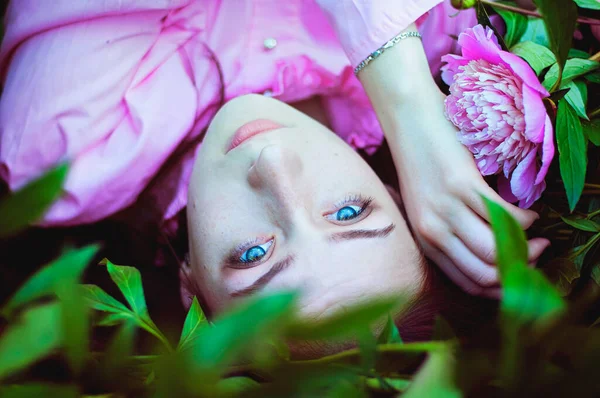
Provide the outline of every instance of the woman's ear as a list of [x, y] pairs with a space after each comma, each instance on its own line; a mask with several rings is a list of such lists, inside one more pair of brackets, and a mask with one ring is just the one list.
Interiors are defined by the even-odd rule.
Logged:
[[192, 272], [189, 261], [189, 256], [190, 255], [186, 254], [184, 259], [181, 263], [179, 268], [180, 290], [180, 295], [184, 308], [188, 309], [191, 305], [193, 300], [194, 294], [190, 293], [193, 291], [191, 284], [193, 279]]

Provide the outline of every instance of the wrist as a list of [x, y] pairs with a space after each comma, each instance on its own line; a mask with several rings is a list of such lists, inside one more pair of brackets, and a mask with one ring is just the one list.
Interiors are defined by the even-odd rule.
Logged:
[[[386, 50], [368, 64], [358, 73], [358, 77], [367, 92], [375, 109], [379, 113], [392, 110], [397, 110], [405, 108], [413, 110], [416, 105], [425, 105], [433, 99], [442, 95], [433, 79], [421, 40], [415, 37], [407, 37]], [[414, 23], [401, 33], [416, 32], [416, 27]]]

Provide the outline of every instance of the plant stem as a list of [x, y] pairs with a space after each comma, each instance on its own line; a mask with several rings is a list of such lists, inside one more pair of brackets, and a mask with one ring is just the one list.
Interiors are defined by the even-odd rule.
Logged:
[[585, 183], [584, 186], [588, 188], [600, 189], [600, 185], [599, 184], [595, 184]]
[[597, 52], [597, 53], [590, 57], [589, 60], [593, 61], [600, 62], [600, 52]]
[[[509, 5], [499, 3], [489, 0], [480, 0], [481, 3], [491, 6], [498, 9], [501, 9], [533, 17], [542, 18], [542, 15], [534, 11], [532, 11]], [[578, 17], [577, 22], [590, 25], [600, 25], [600, 20], [586, 17]]]
[[588, 214], [587, 218], [590, 219], [594, 218], [595, 216], [600, 215], [600, 209], [598, 210], [597, 210], [589, 214]]
[[589, 114], [588, 117], [591, 119], [599, 115], [600, 115], [600, 107], [596, 109]]

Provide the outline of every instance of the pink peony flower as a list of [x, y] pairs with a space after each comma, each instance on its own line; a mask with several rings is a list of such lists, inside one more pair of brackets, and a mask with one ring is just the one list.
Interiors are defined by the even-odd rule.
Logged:
[[519, 207], [528, 208], [540, 197], [546, 186], [545, 178], [554, 154], [553, 129], [542, 100], [549, 94], [539, 81], [535, 73], [527, 63], [516, 55], [502, 50], [491, 29], [478, 25], [463, 32], [459, 37], [462, 55], [446, 55], [442, 59], [446, 64], [442, 69], [442, 78], [450, 87], [450, 94], [446, 99], [446, 113], [449, 120], [459, 128], [458, 138], [474, 155], [477, 166], [483, 175], [501, 174], [498, 183], [500, 193], [505, 200], [512, 202], [519, 201]]

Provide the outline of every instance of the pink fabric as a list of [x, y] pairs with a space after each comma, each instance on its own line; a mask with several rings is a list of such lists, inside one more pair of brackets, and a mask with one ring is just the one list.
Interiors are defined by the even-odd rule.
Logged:
[[363, 0], [346, 1], [334, 0], [315, 0], [329, 16], [338, 33], [341, 44], [345, 51], [352, 66], [356, 66], [372, 52], [384, 44], [390, 39], [405, 29], [425, 13], [444, 0], [411, 0], [393, 1], [387, 0], [383, 1]]
[[[334, 131], [354, 146], [373, 152], [384, 138], [370, 103], [351, 67], [440, 1], [349, 1], [269, 0], [54, 0], [51, 7], [37, 0], [16, 0], [8, 6], [5, 37], [0, 50], [0, 67], [4, 88], [0, 109], [0, 176], [15, 190], [63, 159], [72, 161], [63, 196], [47, 213], [42, 225], [72, 225], [93, 222], [111, 215], [133, 204], [144, 189], [159, 206], [164, 218], [169, 219], [185, 206], [189, 179], [197, 145], [192, 145], [219, 109], [221, 90], [219, 72], [224, 78], [225, 100], [248, 93], [264, 93], [289, 102], [320, 95]], [[455, 12], [447, 1], [434, 8], [420, 23], [427, 54], [435, 74], [439, 72], [441, 56], [454, 48], [454, 40], [448, 36], [476, 23], [471, 10], [453, 18]], [[157, 181], [153, 179], [170, 155], [188, 147]], [[269, 51], [262, 43], [268, 38], [276, 38], [277, 46]]]

